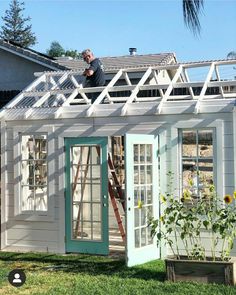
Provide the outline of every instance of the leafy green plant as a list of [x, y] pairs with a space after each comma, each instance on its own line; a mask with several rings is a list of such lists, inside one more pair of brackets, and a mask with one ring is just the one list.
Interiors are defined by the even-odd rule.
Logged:
[[[174, 256], [179, 260], [183, 255], [189, 259], [206, 260], [208, 255], [213, 261], [218, 260], [226, 261], [230, 259], [230, 253], [233, 247], [234, 240], [236, 236], [236, 212], [233, 200], [236, 199], [236, 191], [232, 195], [226, 195], [222, 200], [217, 196], [214, 185], [209, 185], [207, 189], [208, 193], [203, 198], [199, 199], [193, 198], [189, 189], [184, 190], [181, 198], [175, 196], [170, 192], [160, 196], [161, 202], [165, 207], [163, 213], [159, 219], [150, 218], [149, 223], [151, 230], [152, 236], [156, 236], [158, 244], [162, 241], [170, 248]], [[204, 245], [204, 232], [207, 232], [210, 238], [210, 254], [207, 255], [207, 250]], [[173, 176], [170, 171], [167, 176], [172, 180]], [[183, 249], [178, 249], [181, 241], [183, 245]], [[190, 186], [194, 184], [190, 179]], [[171, 184], [169, 184], [169, 191], [171, 190]]]

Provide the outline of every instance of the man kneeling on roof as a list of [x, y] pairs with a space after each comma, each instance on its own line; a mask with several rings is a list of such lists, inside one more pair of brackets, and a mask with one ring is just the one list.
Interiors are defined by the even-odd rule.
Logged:
[[[89, 68], [84, 71], [83, 74], [86, 78], [85, 87], [95, 87], [104, 86], [105, 84], [105, 77], [104, 68], [102, 63], [99, 59], [94, 56], [93, 52], [89, 49], [86, 49], [82, 51], [82, 56], [84, 61], [88, 64], [89, 64]], [[91, 102], [93, 103], [96, 99], [98, 95], [96, 94], [98, 93], [91, 93]]]

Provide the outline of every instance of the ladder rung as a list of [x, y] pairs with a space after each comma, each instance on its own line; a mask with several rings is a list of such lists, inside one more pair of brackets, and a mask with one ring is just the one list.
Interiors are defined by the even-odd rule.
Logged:
[[110, 180], [108, 181], [109, 193], [110, 197], [113, 208], [117, 222], [118, 226], [123, 242], [125, 242], [125, 231], [123, 225], [121, 216], [119, 212], [119, 209], [117, 204], [117, 200], [115, 196], [116, 194], [113, 189], [113, 187], [110, 181]]

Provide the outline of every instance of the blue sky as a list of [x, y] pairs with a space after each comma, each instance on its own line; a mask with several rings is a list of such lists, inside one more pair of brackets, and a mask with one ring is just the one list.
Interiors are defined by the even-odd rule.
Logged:
[[[182, 10], [182, 0], [147, 0], [131, 1], [123, 0], [119, 1], [115, 0], [104, 1], [100, 0], [93, 1], [67, 0], [53, 0], [49, 1], [43, 0], [25, 0], [24, 16], [31, 16], [32, 31], [36, 34], [38, 43], [32, 48], [41, 52], [46, 52], [52, 41], [57, 41], [66, 49], [76, 49], [80, 51], [86, 48], [91, 48], [97, 57], [108, 56], [127, 55], [129, 47], [137, 47], [137, 54], [143, 54], [167, 52], [175, 52], [178, 62], [218, 59], [224, 59], [230, 51], [236, 51], [236, 0], [205, 0], [205, 8], [200, 18], [202, 27], [201, 35], [196, 38], [184, 24]], [[0, 0], [1, 16], [5, 15], [5, 10], [9, 8], [10, 1]], [[0, 25], [4, 24], [0, 19]]]

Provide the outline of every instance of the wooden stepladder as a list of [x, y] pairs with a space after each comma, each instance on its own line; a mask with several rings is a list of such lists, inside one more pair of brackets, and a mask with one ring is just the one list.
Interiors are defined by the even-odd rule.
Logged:
[[111, 201], [114, 211], [118, 226], [123, 242], [125, 242], [125, 238], [126, 239], [124, 227], [122, 221], [117, 203], [117, 201], [118, 199], [121, 203], [124, 210], [125, 211], [124, 197], [123, 194], [122, 189], [117, 176], [113, 162], [112, 162], [110, 153], [108, 153], [108, 165], [111, 175], [112, 178], [109, 178], [108, 181], [108, 189]]
[[[114, 211], [118, 226], [123, 242], [125, 242], [125, 232], [124, 228], [120, 214], [117, 202], [120, 201], [124, 210], [125, 210], [124, 199], [122, 190], [115, 169], [114, 165], [112, 161], [110, 153], [108, 155], [108, 165], [111, 177], [108, 178], [108, 189], [111, 201]], [[87, 152], [86, 162], [84, 163], [86, 168], [83, 172], [83, 180], [81, 190], [81, 197], [79, 202], [79, 206], [74, 233], [74, 237], [81, 236], [83, 235], [82, 229], [80, 229], [80, 222], [82, 206], [84, 196], [86, 181], [88, 174], [88, 167], [91, 155], [90, 147]], [[79, 157], [73, 185], [72, 190], [72, 195], [74, 196], [77, 184], [77, 180], [82, 172], [81, 167], [82, 158], [82, 154], [86, 152], [84, 147], [81, 147], [81, 152]], [[97, 146], [96, 148], [98, 156], [100, 156], [100, 148]]]

